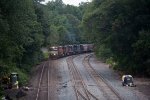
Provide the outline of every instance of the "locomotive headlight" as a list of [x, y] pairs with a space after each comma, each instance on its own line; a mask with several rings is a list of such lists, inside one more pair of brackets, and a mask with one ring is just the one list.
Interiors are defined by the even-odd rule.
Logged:
[[56, 55], [55, 53], [54, 55]]

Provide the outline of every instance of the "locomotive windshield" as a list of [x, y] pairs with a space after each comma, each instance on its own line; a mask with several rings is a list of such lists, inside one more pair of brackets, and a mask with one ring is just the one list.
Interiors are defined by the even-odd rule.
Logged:
[[59, 49], [56, 47], [50, 47], [50, 51], [57, 51]]

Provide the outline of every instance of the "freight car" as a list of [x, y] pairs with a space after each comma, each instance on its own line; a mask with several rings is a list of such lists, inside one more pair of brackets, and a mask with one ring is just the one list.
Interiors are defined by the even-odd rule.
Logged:
[[64, 51], [63, 46], [58, 46], [58, 57], [63, 57], [64, 55]]
[[88, 52], [93, 52], [94, 49], [94, 45], [92, 44], [88, 44]]
[[68, 45], [68, 49], [69, 55], [72, 55], [73, 53], [73, 45]]
[[73, 54], [79, 54], [80, 52], [80, 45], [73, 45]]
[[81, 44], [82, 52], [84, 53], [88, 52], [88, 45], [90, 44]]
[[68, 56], [69, 54], [69, 49], [68, 45], [66, 45], [63, 47], [64, 51], [64, 56]]

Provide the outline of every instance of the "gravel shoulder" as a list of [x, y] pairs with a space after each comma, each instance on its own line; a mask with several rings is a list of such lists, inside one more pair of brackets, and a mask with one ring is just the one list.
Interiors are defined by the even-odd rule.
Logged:
[[66, 58], [61, 58], [60, 60], [59, 58], [57, 65], [59, 70], [58, 71], [59, 75], [57, 76], [59, 76], [59, 80], [58, 93], [59, 100], [77, 100], [75, 94], [73, 87], [72, 80], [72, 78], [69, 72], [68, 66], [66, 60]]
[[146, 97], [150, 100], [150, 79], [146, 78], [134, 78], [135, 84], [138, 86], [134, 89], [137, 91], [142, 93], [146, 96], [148, 96]]
[[135, 78], [135, 84], [138, 86], [136, 87], [123, 87], [121, 83], [121, 80], [119, 74], [116, 73], [116, 72], [109, 68], [109, 66], [107, 64], [103, 63], [102, 62], [97, 60], [93, 55], [90, 59], [90, 62], [94, 69], [109, 83], [120, 95], [124, 100], [149, 100], [150, 90], [150, 83], [149, 85], [150, 81], [147, 79]]

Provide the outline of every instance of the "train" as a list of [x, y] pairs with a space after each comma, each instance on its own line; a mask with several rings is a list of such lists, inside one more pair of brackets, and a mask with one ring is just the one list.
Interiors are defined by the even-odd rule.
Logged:
[[74, 44], [72, 45], [57, 46], [53, 46], [49, 47], [49, 58], [54, 59], [58, 59], [59, 58], [68, 56], [73, 55], [84, 53], [91, 52], [93, 52], [94, 46], [93, 44]]

